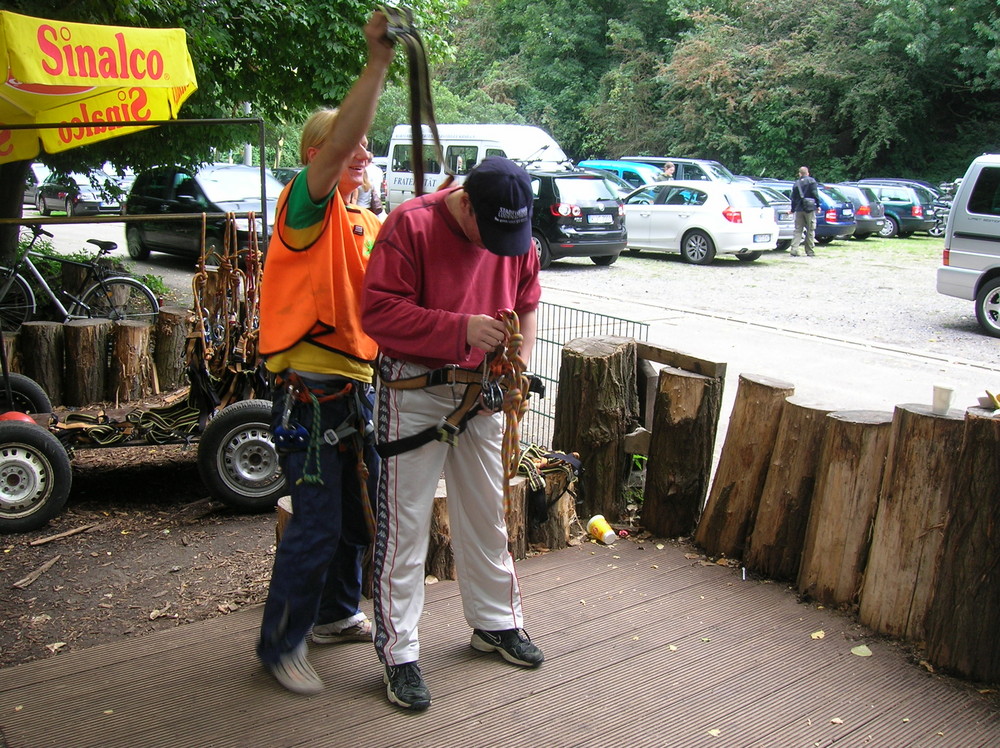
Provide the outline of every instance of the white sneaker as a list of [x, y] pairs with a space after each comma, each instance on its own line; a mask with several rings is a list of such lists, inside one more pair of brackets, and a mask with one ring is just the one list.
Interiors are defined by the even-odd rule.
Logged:
[[307, 646], [304, 640], [295, 649], [281, 657], [278, 663], [264, 665], [280, 684], [288, 690], [298, 694], [309, 695], [321, 692], [324, 688], [323, 682], [309, 663], [306, 657]]

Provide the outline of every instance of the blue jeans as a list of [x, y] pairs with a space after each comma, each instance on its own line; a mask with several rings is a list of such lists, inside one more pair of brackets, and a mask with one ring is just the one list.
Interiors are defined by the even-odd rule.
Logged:
[[[319, 469], [322, 485], [301, 480], [304, 474], [316, 471], [306, 443], [290, 449], [279, 449], [280, 462], [292, 496], [292, 514], [277, 549], [257, 649], [261, 662], [273, 664], [284, 654], [296, 648], [305, 638], [312, 625], [342, 620], [358, 613], [362, 587], [361, 561], [369, 539], [362, 506], [356, 436], [349, 436], [336, 446], [324, 441], [319, 448]], [[319, 405], [321, 431], [337, 430], [360, 406], [362, 425], [372, 422], [373, 392], [371, 385], [353, 381], [359, 397], [351, 393]], [[310, 434], [315, 406], [310, 402], [295, 402], [288, 423], [299, 424]], [[369, 473], [369, 494], [373, 497], [378, 475], [378, 460], [371, 437], [364, 439], [364, 454]], [[349, 380], [340, 379], [329, 382], [302, 378], [305, 385], [321, 394], [339, 392]], [[283, 421], [286, 393], [285, 387], [276, 387], [272, 410], [272, 432]]]

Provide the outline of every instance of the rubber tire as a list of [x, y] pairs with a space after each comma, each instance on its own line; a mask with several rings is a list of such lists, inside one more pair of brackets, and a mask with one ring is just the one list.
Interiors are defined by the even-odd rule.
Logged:
[[593, 263], [599, 266], [609, 266], [615, 263], [618, 259], [620, 255], [618, 254], [611, 255], [591, 256], [590, 258]]
[[761, 256], [761, 252], [756, 251], [743, 254], [736, 254], [737, 259], [743, 262], [752, 262], [758, 260]]
[[159, 311], [159, 304], [151, 290], [139, 281], [132, 278], [115, 277], [104, 280], [105, 286], [111, 289], [129, 287], [129, 300], [139, 299], [136, 304], [126, 303], [126, 307], [121, 307], [116, 303], [109, 303], [100, 284], [96, 284], [86, 291], [82, 298], [82, 302], [89, 311], [91, 318], [106, 318], [114, 321], [127, 320], [142, 322], [150, 325], [155, 324]]
[[898, 235], [899, 229], [898, 220], [887, 214], [884, 218], [884, 224], [878, 233], [881, 238], [892, 238]]
[[271, 403], [265, 400], [251, 399], [233, 403], [222, 410], [209, 422], [198, 444], [197, 464], [200, 476], [213, 497], [240, 511], [259, 512], [272, 510], [280, 497], [287, 493], [286, 481], [281, 471], [270, 428], [271, 418]]
[[775, 251], [787, 251], [791, 244], [791, 240], [779, 240], [776, 246]]
[[683, 237], [681, 244], [681, 255], [686, 262], [698, 265], [708, 265], [712, 263], [716, 255], [716, 249], [713, 241], [705, 232], [696, 229], [691, 231]]
[[942, 238], [945, 234], [945, 223], [941, 222], [935, 222], [935, 224], [929, 229], [927, 233], [932, 237], [937, 238]]
[[74, 206], [69, 198], [67, 198], [64, 207], [65, 212], [68, 217], [74, 217], [76, 214]]
[[[31, 320], [36, 310], [36, 301], [32, 289], [25, 279], [18, 274], [2, 300], [0, 300], [0, 324], [4, 332], [16, 332], [23, 323]], [[5, 268], [0, 268], [0, 274], [5, 274], [10, 271]]]
[[36, 200], [37, 204], [37, 208], [40, 214], [47, 217], [51, 215], [52, 211], [48, 206], [44, 196], [38, 196]]
[[873, 234], [869, 233], [864, 233], [860, 234], [854, 234], [853, 237], [856, 240], [863, 241], [869, 238]]
[[983, 331], [990, 336], [1000, 338], [1000, 277], [994, 277], [985, 283], [977, 294], [975, 304], [976, 317]]
[[0, 421], [0, 532], [27, 532], [41, 528], [62, 510], [70, 493], [72, 482], [72, 472], [69, 455], [58, 439], [43, 427], [19, 421]]
[[824, 236], [822, 237], [816, 237], [815, 240], [817, 244], [822, 245], [826, 245], [832, 243], [835, 237], [833, 236]]
[[41, 414], [52, 413], [53, 409], [51, 401], [44, 389], [34, 380], [22, 374], [11, 372], [9, 376], [10, 390], [13, 401], [8, 401], [6, 385], [0, 380], [0, 413], [15, 411], [25, 413], [37, 413]]
[[552, 258], [548, 243], [546, 239], [536, 232], [532, 232], [532, 247], [538, 256], [540, 269], [547, 269], [552, 264]]
[[130, 258], [137, 261], [143, 261], [148, 259], [150, 255], [150, 249], [143, 243], [139, 229], [135, 226], [130, 226], [126, 232], [126, 239], [127, 251]]

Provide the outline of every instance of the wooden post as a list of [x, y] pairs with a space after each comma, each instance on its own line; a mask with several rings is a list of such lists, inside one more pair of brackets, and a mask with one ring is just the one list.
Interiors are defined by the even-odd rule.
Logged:
[[445, 480], [441, 478], [438, 483], [433, 506], [428, 550], [425, 563], [426, 574], [431, 575], [440, 580], [448, 579], [452, 580], [457, 578], [454, 555], [451, 543], [450, 523], [448, 515]]
[[625, 468], [624, 438], [638, 422], [638, 399], [636, 391], [636, 348], [634, 339], [619, 337], [576, 338], [563, 347], [553, 435], [553, 448], [560, 451], [580, 453], [583, 469], [578, 484], [586, 515], [603, 514], [611, 523], [625, 518], [624, 486]]
[[153, 392], [153, 366], [149, 354], [149, 345], [151, 329], [149, 325], [141, 322], [125, 320], [113, 324], [111, 333], [112, 343], [112, 353], [110, 363], [110, 375], [108, 379], [108, 400], [116, 403], [140, 400]]
[[736, 558], [742, 555], [765, 481], [785, 399], [795, 392], [792, 384], [763, 376], [741, 374], [726, 437], [705, 510], [697, 528], [695, 539], [709, 554]]
[[59, 405], [63, 402], [64, 360], [65, 337], [63, 323], [49, 321], [24, 322], [19, 332], [22, 347], [32, 353], [23, 360], [23, 373], [37, 382], [48, 395], [53, 405]]
[[924, 639], [924, 620], [934, 585], [935, 566], [942, 542], [956, 460], [961, 448], [964, 420], [962, 411], [952, 409], [945, 415], [937, 415], [926, 405], [907, 404], [895, 407], [887, 464], [877, 510], [868, 562], [861, 591], [859, 617], [862, 623], [881, 633], [917, 641]]
[[161, 307], [155, 324], [153, 352], [159, 391], [169, 392], [187, 385], [186, 354], [187, 337], [193, 325], [190, 312], [180, 307], [167, 306]]
[[664, 537], [688, 536], [695, 530], [709, 486], [724, 383], [724, 379], [692, 373], [671, 367], [666, 367], [660, 370], [653, 411], [652, 433], [648, 456], [641, 517], [643, 526], [652, 533]]
[[747, 568], [774, 579], [795, 581], [798, 573], [804, 538], [812, 501], [820, 453], [828, 421], [826, 417], [833, 409], [808, 403], [799, 398], [789, 397], [784, 405], [765, 483], [750, 535], [744, 560]]
[[869, 538], [883, 478], [893, 413], [878, 411], [839, 411], [830, 414], [820, 454], [812, 505], [805, 534], [797, 587], [804, 595], [830, 606], [856, 604], [869, 547]]
[[71, 406], [83, 406], [102, 401], [105, 395], [107, 376], [108, 341], [112, 324], [110, 320], [94, 318], [68, 321], [65, 325], [66, 374], [64, 390], [64, 404]]
[[972, 407], [966, 413], [964, 436], [955, 471], [955, 478], [949, 503], [950, 517], [946, 525], [940, 562], [926, 621], [928, 659], [936, 666], [971, 680], [992, 683], [1000, 681], [1000, 649], [997, 645], [997, 634], [1000, 629], [1000, 469], [1000, 419], [991, 411]]
[[527, 478], [520, 476], [515, 476], [510, 482], [510, 502], [506, 509], [505, 516], [508, 538], [508, 548], [514, 560], [521, 560], [527, 557], [528, 537], [526, 522], [526, 494], [528, 486]]

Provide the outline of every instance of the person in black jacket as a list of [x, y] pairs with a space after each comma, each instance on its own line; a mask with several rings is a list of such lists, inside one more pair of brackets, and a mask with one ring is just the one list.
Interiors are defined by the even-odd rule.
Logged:
[[821, 204], [816, 180], [810, 176], [808, 167], [802, 166], [799, 170], [799, 177], [793, 184], [791, 195], [791, 209], [795, 218], [795, 231], [789, 250], [791, 257], [799, 257], [798, 248], [804, 237], [805, 251], [806, 255], [810, 257], [814, 256], [816, 221], [816, 212]]

